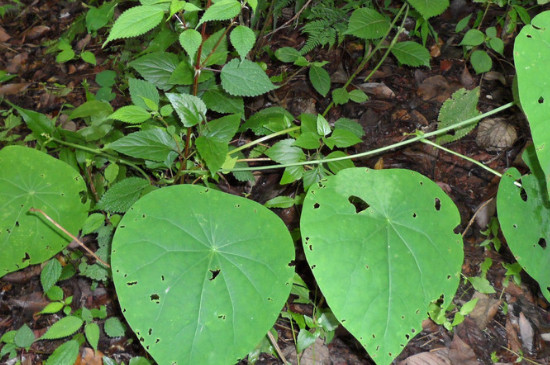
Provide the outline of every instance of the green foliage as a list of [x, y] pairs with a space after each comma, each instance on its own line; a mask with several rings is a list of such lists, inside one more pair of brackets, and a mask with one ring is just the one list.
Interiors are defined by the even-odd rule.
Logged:
[[[440, 110], [438, 118], [438, 129], [443, 129], [460, 121], [469, 119], [477, 116], [481, 114], [477, 109], [477, 105], [479, 98], [480, 89], [478, 87], [472, 90], [461, 89], [453, 93], [452, 97], [444, 102]], [[438, 137], [436, 141], [440, 144], [444, 144], [458, 140], [465, 136], [475, 128], [476, 124], [472, 124], [456, 130], [455, 130], [454, 134], [448, 134]]]
[[423, 18], [427, 19], [431, 17], [439, 15], [447, 9], [449, 5], [449, 0], [407, 0], [422, 16]]
[[[112, 263], [115, 268], [113, 276], [119, 299], [127, 320], [146, 348], [159, 363], [231, 363], [243, 356], [258, 343], [272, 325], [289, 294], [293, 270], [288, 265], [294, 257], [294, 249], [291, 237], [280, 219], [265, 208], [250, 200], [191, 185], [183, 185], [160, 189], [141, 198], [123, 218], [113, 240]], [[217, 351], [211, 351], [212, 342], [216, 343]]]
[[[310, 189], [305, 199], [300, 225], [303, 245], [306, 257], [318, 284], [335, 316], [361, 343], [378, 364], [390, 364], [409, 340], [420, 332], [421, 321], [425, 318], [429, 303], [443, 295], [446, 300], [453, 297], [458, 285], [463, 256], [461, 235], [452, 232], [461, 221], [455, 205], [435, 183], [415, 172], [404, 170], [374, 170], [356, 168], [343, 170]], [[446, 265], [437, 265], [443, 257]]]
[[0, 168], [3, 172], [0, 182], [0, 193], [3, 203], [3, 213], [0, 217], [0, 249], [3, 253], [0, 257], [0, 276], [33, 264], [44, 262], [69, 244], [69, 240], [59, 234], [59, 230], [38, 213], [29, 213], [30, 208], [40, 209], [54, 219], [68, 230], [76, 233], [86, 218], [88, 203], [82, 203], [80, 194], [87, 191], [82, 177], [68, 165], [50, 156], [32, 149], [18, 146], [9, 146], [0, 150]]

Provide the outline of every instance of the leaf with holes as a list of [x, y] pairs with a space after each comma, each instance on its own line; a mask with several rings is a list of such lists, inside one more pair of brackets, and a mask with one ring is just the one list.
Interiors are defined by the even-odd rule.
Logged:
[[[510, 169], [502, 176], [497, 195], [497, 206], [500, 225], [509, 247], [518, 262], [529, 275], [539, 283], [542, 294], [550, 301], [550, 249], [546, 246], [550, 239], [550, 204], [543, 173], [535, 156], [534, 148], [530, 148], [523, 154], [531, 169], [532, 174], [523, 176], [514, 168]], [[515, 185], [513, 182], [521, 178], [521, 188]]]
[[49, 259], [68, 245], [70, 241], [62, 232], [38, 213], [30, 213], [29, 209], [33, 207], [42, 210], [71, 233], [77, 234], [87, 217], [88, 203], [82, 203], [82, 196], [86, 196], [86, 186], [79, 173], [67, 164], [36, 150], [18, 146], [7, 146], [0, 151], [0, 169], [2, 173], [0, 180], [0, 277], [10, 272], [16, 271], [29, 265], [41, 263]]
[[514, 62], [516, 66], [518, 82], [519, 96], [522, 108], [528, 119], [534, 144], [536, 148], [539, 161], [545, 176], [546, 181], [550, 181], [550, 134], [548, 126], [550, 111], [550, 65], [548, 61], [550, 57], [550, 12], [546, 11], [533, 18], [531, 24], [524, 27], [516, 38], [514, 48]]
[[426, 318], [429, 303], [443, 296], [448, 303], [457, 290], [463, 257], [461, 236], [453, 231], [460, 223], [459, 213], [453, 202], [434, 182], [414, 171], [396, 169], [390, 170], [373, 170], [362, 168], [351, 168], [343, 170], [310, 188], [304, 201], [301, 222], [302, 240], [306, 257], [318, 284], [335, 316], [363, 345], [377, 364], [389, 364], [401, 352], [408, 341], [421, 331], [421, 321]]
[[120, 222], [112, 243], [113, 278], [122, 309], [127, 321], [150, 354], [159, 364], [233, 364], [254, 348], [274, 323], [290, 292], [294, 271], [290, 264], [294, 257], [293, 241], [284, 223], [271, 211], [251, 200], [192, 185], [179, 185], [156, 190], [138, 200]]

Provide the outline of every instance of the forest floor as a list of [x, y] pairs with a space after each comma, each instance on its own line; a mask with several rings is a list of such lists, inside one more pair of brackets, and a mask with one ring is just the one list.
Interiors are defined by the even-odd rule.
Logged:
[[[474, 297], [480, 298], [476, 307], [463, 322], [450, 331], [430, 320], [423, 321], [423, 330], [406, 347], [395, 364], [472, 364], [513, 363], [550, 364], [550, 309], [535, 282], [522, 272], [520, 285], [510, 280], [505, 288], [506, 268], [501, 264], [515, 262], [505, 243], [498, 252], [492, 245], [482, 246], [487, 237], [482, 234], [495, 214], [495, 198], [499, 178], [465, 160], [420, 143], [355, 162], [356, 165], [379, 169], [405, 168], [417, 171], [438, 183], [457, 205], [461, 215], [465, 254], [462, 272], [467, 277], [480, 276], [480, 264], [489, 257], [493, 263], [486, 275], [496, 294], [477, 293], [470, 284], [462, 282], [454, 302], [461, 305]], [[494, 59], [493, 71], [477, 76], [466, 60], [454, 29], [458, 20], [478, 9], [479, 4], [458, 1], [431, 23], [440, 38], [438, 44], [430, 37], [428, 44], [432, 57], [432, 69], [402, 67], [389, 57], [364, 88], [371, 99], [363, 103], [333, 107], [327, 117], [330, 122], [343, 116], [360, 122], [366, 133], [362, 143], [350, 149], [350, 154], [384, 146], [403, 140], [405, 134], [419, 130], [434, 131], [441, 104], [460, 88], [472, 89], [480, 85], [479, 111], [488, 111], [513, 100], [511, 89], [514, 73], [512, 57], [513, 35], [505, 38], [505, 56]], [[8, 12], [0, 21], [0, 68], [18, 76], [0, 86], [0, 96], [21, 107], [37, 111], [55, 119], [66, 105], [78, 106], [85, 101], [84, 80], [95, 89], [94, 75], [110, 67], [112, 59], [86, 34], [81, 35], [75, 48], [84, 47], [96, 55], [98, 67], [79, 60], [58, 64], [53, 53], [46, 53], [46, 43], [57, 39], [85, 9], [80, 2], [44, 0], [34, 0], [15, 13]], [[42, 292], [39, 279], [40, 267], [34, 266], [0, 278], [0, 335], [27, 323], [38, 337], [50, 325], [48, 317], [35, 316], [48, 302]], [[517, 132], [517, 137], [503, 144], [484, 142], [477, 138], [477, 130], [446, 147], [479, 161], [501, 173], [511, 166], [526, 171], [520, 155], [530, 140], [529, 128], [521, 111], [514, 107], [498, 116]], [[331, 101], [319, 96], [310, 85], [305, 74], [299, 74], [289, 82], [271, 93], [247, 101], [247, 114], [268, 106], [281, 105], [295, 115], [305, 112], [322, 112]], [[373, 364], [363, 347], [342, 327], [330, 344], [316, 343], [313, 351], [304, 353], [300, 364]], [[112, 283], [100, 283], [95, 289], [88, 278], [75, 276], [60, 284], [67, 295], [73, 295], [73, 308], [83, 305], [91, 309], [105, 304], [108, 314], [122, 317]], [[349, 41], [338, 48], [320, 50], [315, 58], [329, 61], [328, 68], [333, 84], [343, 83], [363, 50]], [[281, 171], [268, 171], [258, 174], [258, 180], [249, 193], [251, 199], [263, 203], [276, 196], [296, 193], [296, 184], [279, 186]], [[99, 348], [103, 354], [124, 362], [138, 355], [148, 356], [128, 330], [128, 336], [114, 339], [101, 334]], [[264, 45], [274, 50], [284, 46], [297, 47], [305, 40], [299, 30], [290, 26], [280, 30], [264, 40]], [[279, 334], [279, 344], [288, 361], [296, 363], [295, 345], [288, 321], [280, 318], [275, 327]], [[23, 364], [38, 364], [62, 342], [58, 341], [37, 341], [25, 354]], [[297, 207], [274, 209], [290, 229], [298, 228], [300, 215]], [[220, 189], [231, 193], [242, 194], [244, 186], [229, 179], [220, 183]], [[100, 358], [84, 348], [78, 364], [101, 364]], [[484, 21], [491, 26], [504, 11], [493, 6]], [[313, 307], [289, 302], [289, 307], [295, 312], [311, 315]], [[264, 56], [270, 71], [279, 74], [286, 66]], [[270, 354], [262, 354], [256, 364], [280, 364], [280, 360]], [[303, 277], [314, 282], [304, 259], [296, 264]], [[118, 92], [112, 106], [126, 105], [128, 96]]]

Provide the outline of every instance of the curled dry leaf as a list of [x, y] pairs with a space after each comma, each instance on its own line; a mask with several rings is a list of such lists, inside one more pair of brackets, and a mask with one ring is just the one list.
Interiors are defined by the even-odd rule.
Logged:
[[499, 151], [511, 147], [517, 139], [517, 133], [516, 129], [502, 118], [486, 118], [479, 125], [476, 141], [479, 146], [490, 151]]
[[5, 42], [11, 38], [11, 37], [5, 30], [1, 25], [0, 28], [0, 42]]
[[417, 95], [425, 101], [434, 100], [442, 103], [450, 97], [452, 93], [458, 89], [461, 86], [457, 84], [450, 84], [444, 77], [440, 75], [436, 75], [428, 78], [423, 81], [420, 85], [417, 91]]
[[448, 356], [448, 348], [439, 348], [441, 349], [436, 349], [430, 352], [424, 352], [411, 356], [404, 360], [399, 363], [399, 365], [452, 365], [451, 361]]
[[24, 36], [29, 40], [32, 40], [36, 39], [40, 37], [50, 30], [50, 27], [43, 25], [39, 25], [31, 28], [24, 32]]
[[0, 85], [0, 97], [7, 95], [13, 95], [21, 92], [27, 89], [30, 85], [30, 83], [14, 83], [10, 84]]
[[395, 97], [395, 93], [387, 86], [383, 83], [365, 83], [358, 85], [358, 88], [366, 93], [375, 97], [376, 98], [387, 99], [391, 99]]

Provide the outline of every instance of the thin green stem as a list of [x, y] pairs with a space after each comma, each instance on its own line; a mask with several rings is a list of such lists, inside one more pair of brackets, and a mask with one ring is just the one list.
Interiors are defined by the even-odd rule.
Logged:
[[69, 147], [82, 150], [93, 154], [103, 156], [111, 160], [114, 160], [118, 162], [131, 167], [135, 169], [139, 172], [150, 182], [149, 176], [140, 167], [135, 164], [131, 162], [116, 156], [111, 155], [99, 149], [95, 149], [64, 141], [51, 136], [47, 136], [48, 140], [46, 143], [50, 141]]
[[253, 171], [266, 170], [278, 168], [284, 168], [294, 166], [315, 165], [325, 163], [365, 157], [375, 155], [420, 141], [424, 139], [443, 134], [449, 131], [463, 127], [473, 123], [479, 120], [498, 113], [515, 105], [515, 102], [510, 102], [491, 111], [444, 128], [428, 133], [417, 132], [417, 136], [413, 138], [387, 146], [373, 150], [357, 154], [347, 156], [332, 158], [283, 164], [265, 166], [242, 168], [235, 168], [230, 170], [231, 172], [244, 171]]
[[[402, 24], [397, 33], [393, 39], [391, 44], [386, 53], [373, 71], [366, 77], [364, 81], [367, 81], [372, 75], [380, 66], [395, 43], [397, 39], [403, 28], [404, 21], [405, 21], [408, 14], [408, 4], [403, 4], [398, 13], [397, 13], [385, 34], [380, 40], [374, 49], [366, 55], [354, 72], [348, 79], [342, 88], [346, 89], [363, 69], [377, 51], [382, 48], [382, 41], [386, 39], [404, 10], [406, 9], [406, 13], [403, 19]], [[328, 112], [334, 105], [334, 101], [332, 100], [325, 110], [322, 115], [325, 116]]]
[[232, 150], [228, 152], [228, 155], [230, 155], [258, 144], [270, 139], [271, 139], [280, 135], [286, 134], [296, 130], [300, 129], [300, 126], [294, 126], [281, 131], [270, 134], [258, 139], [241, 146]]

